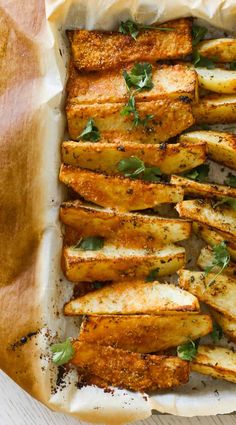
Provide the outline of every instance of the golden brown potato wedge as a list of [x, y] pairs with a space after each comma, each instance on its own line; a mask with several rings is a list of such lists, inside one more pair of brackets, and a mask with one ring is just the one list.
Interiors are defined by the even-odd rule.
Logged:
[[156, 62], [157, 60], [176, 59], [182, 58], [192, 52], [192, 44], [191, 29], [192, 23], [190, 19], [185, 18], [156, 25], [158, 27], [164, 27], [174, 29], [169, 31], [147, 30], [141, 31], [135, 41], [131, 36], [122, 34], [118, 32], [107, 32], [97, 31], [79, 30], [67, 31], [71, 45], [73, 59], [76, 66], [79, 70], [90, 71], [98, 71], [116, 68], [124, 64], [136, 62]]
[[222, 96], [216, 95], [209, 95], [211, 96], [206, 96], [200, 99], [199, 103], [193, 104], [193, 114], [196, 120], [196, 124], [217, 124], [232, 123], [236, 122], [236, 95], [226, 95]]
[[[85, 370], [86, 372], [99, 378], [104, 384], [136, 391], [142, 391], [171, 388], [187, 382], [189, 377], [189, 362], [182, 360], [177, 357], [150, 355], [144, 355], [110, 347], [104, 347], [100, 345], [92, 344], [85, 342], [75, 341], [73, 345], [75, 353], [71, 363], [79, 368], [79, 372]], [[90, 384], [94, 381], [90, 379]], [[95, 380], [96, 383], [100, 382]]]
[[209, 157], [214, 161], [218, 162], [227, 166], [231, 168], [236, 169], [236, 135], [230, 133], [215, 131], [193, 131], [195, 132], [186, 133], [180, 136], [180, 142], [193, 143], [206, 142], [207, 144]]
[[153, 282], [135, 281], [125, 281], [111, 284], [95, 291], [73, 300], [65, 305], [64, 309], [65, 315], [74, 315], [115, 314], [165, 314], [173, 312], [199, 311], [199, 303], [197, 298], [188, 292], [183, 290], [172, 284], [159, 283], [158, 281]]
[[228, 186], [219, 185], [215, 184], [201, 183], [181, 176], [173, 175], [171, 178], [170, 183], [175, 185], [180, 186], [184, 189], [184, 195], [191, 195], [199, 197], [210, 198], [214, 197], [219, 198], [225, 197], [236, 198], [236, 189]]
[[88, 201], [92, 202], [101, 206], [113, 208], [119, 211], [128, 211], [152, 208], [157, 205], [164, 203], [174, 203], [183, 200], [183, 188], [164, 183], [154, 183], [126, 178], [119, 176], [110, 176], [62, 164], [59, 179]]
[[217, 276], [213, 273], [209, 273], [207, 276], [204, 272], [198, 272], [187, 270], [179, 270], [179, 283], [180, 287], [190, 292], [194, 295], [198, 297], [199, 300], [204, 302], [210, 306], [218, 311], [223, 313], [236, 320], [236, 305], [235, 301], [236, 293], [236, 279], [231, 276], [224, 275], [222, 274]]
[[167, 244], [180, 241], [188, 238], [191, 233], [191, 222], [186, 220], [165, 218], [154, 216], [143, 215], [135, 213], [118, 213], [111, 210], [83, 204], [77, 201], [62, 203], [60, 210], [60, 218], [63, 223], [76, 229], [77, 233], [77, 241], [79, 237], [98, 236], [104, 237], [109, 242], [117, 246], [148, 248], [152, 248], [160, 246], [160, 244]]
[[222, 329], [224, 334], [232, 341], [236, 342], [236, 319], [234, 319], [213, 309], [211, 309], [211, 315], [212, 315], [214, 319]]
[[232, 382], [236, 383], [236, 353], [229, 349], [224, 347], [214, 346], [201, 345], [199, 346], [197, 355], [191, 364], [191, 370], [205, 375], [209, 375], [215, 378], [222, 379]]
[[233, 239], [236, 239], [236, 211], [230, 207], [222, 205], [216, 207], [209, 201], [201, 199], [197, 199], [195, 200], [189, 200], [183, 201], [177, 204], [176, 208], [180, 216], [185, 218], [194, 220], [206, 225], [213, 227], [223, 232]]
[[[203, 247], [201, 251], [197, 261], [197, 265], [203, 270], [212, 265], [214, 258], [214, 253], [211, 247], [207, 246], [209, 247]], [[224, 269], [224, 274], [236, 277], [236, 263], [230, 262], [228, 266]], [[215, 266], [213, 271], [216, 273], [220, 271], [220, 267], [216, 266]]]
[[118, 165], [121, 160], [132, 157], [136, 157], [143, 161], [147, 167], [158, 167], [163, 174], [180, 173], [191, 169], [203, 163], [206, 159], [206, 144], [201, 142], [198, 144], [170, 144], [162, 145], [130, 143], [126, 142], [121, 144], [113, 143], [101, 143], [65, 141], [62, 145], [62, 162], [71, 165], [108, 174], [119, 174]]
[[87, 316], [83, 322], [80, 331], [79, 340], [89, 343], [103, 345], [141, 353], [149, 353], [163, 350], [180, 345], [188, 341], [197, 339], [207, 334], [212, 331], [212, 321], [210, 316], [205, 314], [185, 313], [178, 313], [167, 315], [128, 315], [116, 316], [112, 315], [92, 316]]
[[97, 103], [85, 105], [71, 104], [67, 105], [66, 111], [67, 117], [69, 134], [71, 138], [76, 140], [80, 135], [86, 126], [88, 119], [93, 118], [103, 138], [104, 133], [111, 132], [114, 134], [118, 132], [124, 133], [128, 139], [130, 134], [138, 140], [141, 138], [145, 139], [147, 143], [155, 142], [160, 143], [165, 141], [172, 137], [177, 135], [192, 125], [194, 121], [191, 104], [186, 103], [184, 99], [169, 99], [167, 98], [154, 101], [137, 103], [136, 106], [140, 119], [144, 120], [148, 114], [153, 116], [148, 122], [146, 126], [142, 125], [134, 126], [134, 119], [133, 114], [125, 115], [121, 115], [121, 111], [124, 107], [126, 103], [107, 103], [101, 104]]
[[209, 69], [200, 67], [196, 69], [198, 75], [199, 85], [206, 90], [207, 90], [221, 94], [236, 94], [236, 71], [219, 68]]
[[193, 228], [194, 232], [198, 235], [208, 244], [212, 247], [213, 247], [223, 241], [225, 241], [229, 252], [231, 257], [235, 262], [236, 260], [236, 242], [235, 244], [232, 242], [227, 240], [227, 236], [220, 232], [221, 233], [214, 231], [216, 230], [209, 227], [196, 222], [193, 223]]
[[68, 247], [64, 247], [62, 257], [62, 267], [67, 279], [73, 282], [100, 281], [115, 281], [128, 278], [142, 279], [146, 277], [152, 269], [159, 269], [158, 275], [161, 276], [172, 274], [183, 266], [185, 262], [185, 249], [174, 245], [166, 245], [149, 252], [144, 249], [135, 249], [120, 247], [120, 248], [107, 243], [104, 247], [97, 251], [85, 251], [72, 246]]
[[232, 62], [236, 60], [236, 39], [230, 38], [217, 38], [219, 39], [215, 39], [205, 40], [198, 44], [197, 49], [201, 56], [212, 58], [217, 57], [217, 61], [220, 62], [226, 63], [228, 62]]

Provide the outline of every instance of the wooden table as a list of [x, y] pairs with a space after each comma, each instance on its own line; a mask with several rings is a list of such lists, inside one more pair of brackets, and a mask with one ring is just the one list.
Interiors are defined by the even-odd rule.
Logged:
[[[29, 396], [4, 374], [0, 372], [0, 425], [81, 425], [85, 425], [85, 422], [76, 420], [68, 416], [52, 412]], [[236, 425], [236, 416], [232, 415], [223, 415], [215, 417], [205, 417], [183, 418], [167, 415], [156, 415], [144, 421], [136, 422], [134, 425], [207, 425]]]

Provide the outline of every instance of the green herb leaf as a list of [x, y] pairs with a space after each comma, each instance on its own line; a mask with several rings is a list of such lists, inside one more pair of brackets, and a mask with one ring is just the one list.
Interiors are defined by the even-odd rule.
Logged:
[[68, 337], [66, 341], [62, 343], [54, 344], [50, 347], [53, 354], [52, 361], [58, 366], [62, 365], [68, 362], [73, 358], [75, 351], [71, 343], [70, 338], [69, 339]]
[[234, 61], [230, 63], [230, 70], [236, 70], [236, 61]]
[[213, 208], [215, 208], [221, 205], [226, 204], [232, 208], [234, 210], [236, 210], [236, 199], [234, 198], [227, 197], [223, 197], [223, 198], [213, 204]]
[[123, 76], [125, 80], [127, 86], [130, 90], [133, 87], [137, 89], [139, 91], [144, 89], [149, 90], [153, 88], [152, 77], [152, 65], [148, 63], [136, 63], [132, 69], [129, 74], [127, 71], [123, 71]]
[[198, 51], [197, 51], [193, 53], [193, 63], [195, 68], [200, 67], [204, 67], [208, 69], [214, 69], [215, 67], [215, 63], [213, 63], [217, 61], [217, 58], [212, 58], [210, 59], [206, 57], [201, 56]]
[[173, 29], [175, 28], [157, 27], [156, 27], [152, 25], [146, 25], [137, 23], [131, 20], [126, 20], [128, 21], [122, 21], [119, 26], [119, 32], [125, 35], [129, 35], [134, 39], [136, 40], [138, 35], [140, 32], [140, 31], [148, 29], [149, 30], [171, 31], [175, 30]]
[[138, 112], [136, 108], [136, 104], [135, 99], [133, 94], [131, 94], [129, 99], [127, 103], [124, 107], [120, 112], [120, 113], [122, 116], [126, 116], [132, 114], [133, 114], [133, 125], [136, 126], [140, 125], [147, 126], [148, 122], [149, 121], [153, 119], [153, 115], [147, 114], [144, 119], [141, 119]]
[[193, 36], [192, 45], [194, 46], [198, 44], [204, 38], [208, 31], [206, 27], [195, 25], [193, 25], [192, 30], [192, 38]]
[[230, 261], [230, 255], [227, 248], [225, 241], [223, 241], [213, 247], [213, 253], [214, 255], [213, 260], [211, 265], [205, 268], [205, 274], [207, 275], [214, 270], [215, 267], [220, 268], [220, 269], [215, 276], [215, 278], [208, 282], [208, 286], [211, 286], [214, 282], [216, 277], [221, 274], [223, 271], [228, 265]]
[[213, 330], [211, 334], [211, 337], [214, 343], [218, 343], [222, 338], [223, 336], [223, 332], [221, 327], [216, 323], [214, 323], [213, 326]]
[[234, 188], [236, 188], [236, 176], [230, 173], [229, 173], [228, 177], [225, 182], [228, 185]]
[[208, 164], [203, 164], [183, 174], [184, 177], [200, 182], [205, 182], [208, 180], [209, 168], [210, 168]]
[[100, 237], [86, 237], [88, 238], [83, 238], [72, 248], [77, 249], [87, 250], [96, 251], [102, 249], [104, 245], [104, 238]]
[[178, 357], [179, 357], [183, 360], [191, 361], [196, 357], [197, 353], [197, 344], [193, 341], [191, 340], [177, 347], [177, 351]]
[[152, 270], [151, 270], [146, 278], [146, 282], [152, 282], [156, 280], [157, 280], [159, 271], [161, 269], [157, 268]]
[[83, 139], [81, 140], [97, 142], [99, 139], [100, 141], [100, 133], [98, 129], [95, 124], [94, 120], [91, 118], [89, 118], [84, 129], [77, 139], [78, 140]]
[[160, 181], [160, 177], [162, 174], [159, 168], [157, 167], [146, 167], [143, 161], [136, 157], [131, 157], [120, 160], [117, 167], [119, 171], [123, 173], [125, 177], [136, 178], [138, 178], [147, 181]]

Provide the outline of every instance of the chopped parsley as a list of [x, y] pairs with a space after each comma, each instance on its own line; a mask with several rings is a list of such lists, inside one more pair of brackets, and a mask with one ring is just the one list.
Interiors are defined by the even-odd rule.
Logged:
[[100, 237], [86, 237], [88, 238], [83, 238], [72, 248], [77, 249], [88, 250], [92, 251], [96, 251], [102, 249], [104, 245], [104, 238]]
[[[216, 277], [221, 274], [228, 265], [230, 261], [230, 255], [227, 248], [225, 241], [223, 241], [213, 247], [213, 252], [214, 256], [211, 265], [206, 267], [204, 271], [206, 275], [213, 271], [216, 267], [220, 269], [215, 276]], [[210, 286], [214, 283], [215, 279], [214, 277], [208, 284], [208, 286]]]
[[200, 182], [205, 182], [208, 180], [209, 168], [210, 168], [208, 164], [203, 164], [183, 174], [184, 177]]
[[119, 32], [125, 35], [129, 35], [135, 40], [136, 40], [138, 35], [139, 35], [140, 31], [145, 30], [153, 30], [168, 31], [172, 31], [175, 29], [173, 28], [161, 27], [157, 27], [152, 25], [148, 25], [140, 24], [131, 20], [125, 20], [127, 21], [122, 21], [119, 26]]
[[94, 120], [91, 118], [89, 118], [84, 129], [77, 139], [78, 140], [83, 139], [81, 140], [96, 142], [100, 140], [100, 133], [98, 129], [95, 124]]
[[143, 161], [138, 158], [133, 156], [133, 157], [126, 158], [119, 161], [117, 168], [125, 177], [134, 178], [134, 179], [138, 178], [147, 181], [157, 182], [160, 181], [160, 177], [162, 174], [159, 168], [157, 167], [146, 167]]
[[177, 347], [177, 356], [183, 360], [192, 361], [196, 356], [197, 355], [198, 343], [191, 340]]
[[214, 343], [218, 343], [222, 338], [223, 336], [223, 332], [221, 327], [215, 322], [213, 325], [213, 329], [211, 335], [211, 337]]
[[205, 57], [201, 56], [199, 52], [197, 51], [196, 50], [193, 54], [193, 63], [195, 68], [200, 67], [204, 67], [208, 69], [214, 69], [215, 67], [215, 63], [217, 60], [217, 58], [210, 58], [212, 59]]
[[60, 366], [64, 364], [69, 362], [73, 357], [75, 352], [73, 345], [71, 343], [70, 338], [67, 338], [65, 342], [61, 343], [54, 344], [50, 347], [53, 354], [52, 361], [58, 366]]
[[203, 40], [208, 31], [206, 27], [201, 26], [197, 25], [193, 25], [192, 28], [192, 37], [193, 37], [192, 41], [192, 45], [195, 46], [202, 40]]
[[160, 269], [158, 268], [151, 270], [147, 276], [146, 278], [146, 282], [151, 282], [155, 281], [158, 277], [158, 274]]

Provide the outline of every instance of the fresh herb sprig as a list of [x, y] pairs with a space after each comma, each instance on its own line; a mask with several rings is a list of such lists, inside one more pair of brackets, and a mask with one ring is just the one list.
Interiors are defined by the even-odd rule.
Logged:
[[75, 245], [72, 247], [75, 249], [88, 250], [92, 251], [96, 251], [102, 249], [104, 245], [104, 238], [100, 237], [87, 237], [79, 240], [79, 242]]
[[96, 142], [100, 140], [100, 133], [98, 127], [96, 126], [94, 121], [93, 118], [89, 118], [84, 129], [80, 135], [77, 138], [78, 142], [80, 140]]
[[230, 186], [234, 188], [236, 188], [236, 176], [230, 173], [229, 174], [225, 182], [228, 186]]
[[120, 112], [121, 115], [123, 116], [127, 116], [131, 114], [133, 115], [133, 126], [135, 127], [139, 125], [141, 125], [146, 126], [148, 122], [149, 121], [153, 119], [153, 115], [149, 114], [146, 115], [145, 118], [141, 119], [139, 113], [136, 108], [136, 104], [134, 95], [132, 94], [131, 94], [127, 103], [124, 107]]
[[177, 347], [177, 356], [183, 360], [191, 361], [196, 357], [198, 348], [198, 343], [197, 341], [195, 342], [191, 340], [189, 340], [189, 341]]
[[209, 58], [199, 55], [201, 54], [197, 51], [196, 50], [193, 54], [193, 64], [195, 68], [200, 67], [204, 67], [208, 69], [214, 69], [215, 67], [215, 62], [217, 62], [218, 58], [216, 57]]
[[158, 268], [157, 268], [150, 270], [150, 271], [146, 278], [146, 282], [152, 282], [156, 280], [157, 280], [159, 271], [160, 269]]
[[192, 37], [193, 37], [192, 41], [192, 45], [195, 46], [202, 40], [203, 40], [208, 31], [206, 27], [201, 26], [197, 25], [193, 25], [192, 30]]
[[229, 206], [234, 210], [236, 210], [236, 200], [235, 198], [227, 197], [223, 197], [223, 198], [219, 200], [213, 204], [213, 208], [215, 208], [221, 205], [225, 204]]
[[213, 329], [211, 333], [211, 337], [214, 343], [218, 343], [222, 338], [223, 336], [223, 332], [221, 327], [215, 322], [214, 324], [213, 322]]
[[53, 352], [52, 361], [58, 366], [60, 366], [64, 364], [69, 362], [73, 357], [75, 352], [74, 348], [70, 340], [70, 338], [67, 338], [65, 342], [54, 344], [50, 347], [52, 354]]
[[135, 40], [137, 40], [137, 37], [141, 31], [145, 30], [149, 30], [172, 31], [175, 29], [173, 28], [162, 27], [158, 27], [151, 25], [146, 25], [135, 22], [131, 20], [127, 20], [125, 21], [121, 21], [120, 25], [119, 26], [119, 32], [125, 35], [129, 35]]
[[236, 60], [232, 62], [231, 61], [229, 68], [230, 66], [230, 70], [236, 70]]
[[208, 164], [203, 164], [189, 171], [184, 173], [183, 176], [192, 180], [194, 180], [200, 182], [204, 182], [208, 181], [208, 177], [209, 171], [210, 168]]
[[135, 179], [141, 179], [147, 181], [157, 182], [160, 181], [160, 177], [162, 174], [159, 168], [157, 167], [146, 167], [143, 161], [138, 158], [133, 156], [128, 158], [123, 159], [118, 163], [117, 167], [120, 172], [126, 177], [132, 178]]
[[226, 245], [225, 241], [223, 241], [213, 247], [213, 254], [214, 256], [211, 265], [206, 267], [204, 271], [205, 271], [206, 276], [216, 268], [220, 268], [220, 270], [216, 273], [215, 277], [208, 282], [208, 286], [210, 286], [215, 282], [215, 278], [221, 274], [228, 265], [230, 261], [230, 255]]

